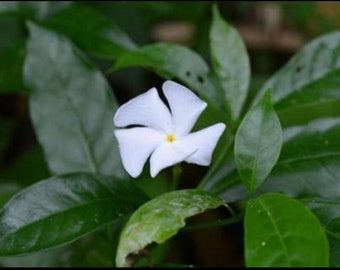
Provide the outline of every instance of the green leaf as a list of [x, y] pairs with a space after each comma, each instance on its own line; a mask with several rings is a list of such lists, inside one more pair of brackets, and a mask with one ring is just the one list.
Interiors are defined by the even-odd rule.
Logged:
[[[53, 29], [66, 35], [76, 43], [76, 45], [91, 54], [108, 59], [114, 59], [126, 51], [137, 48], [136, 46], [128, 36], [121, 30], [109, 19], [96, 10], [81, 3], [73, 3], [73, 4], [54, 15], [49, 17], [43, 24], [47, 27]], [[81, 27], [79, 24], [81, 21]]]
[[218, 79], [218, 81], [223, 91], [223, 94], [231, 113], [232, 120], [236, 121], [239, 117], [244, 103], [246, 99], [250, 78], [250, 64], [249, 59], [245, 45], [239, 33], [222, 18], [215, 4], [213, 7], [213, 15], [212, 24], [210, 30], [210, 46], [212, 62], [213, 67]]
[[312, 111], [314, 106], [318, 107], [323, 104], [333, 103], [340, 100], [340, 32], [335, 32], [319, 37], [306, 45], [282, 68], [271, 77], [263, 86], [253, 103], [254, 105], [263, 95], [267, 88], [273, 88], [273, 102], [277, 111], [287, 110], [297, 107], [304, 107]]
[[330, 249], [330, 267], [340, 267], [340, 252], [339, 254], [340, 246], [340, 202], [339, 198], [331, 200], [329, 199], [315, 198], [311, 198], [306, 201], [307, 206], [312, 210], [319, 219], [323, 226], [325, 231], [328, 238]]
[[137, 253], [147, 245], [153, 242], [160, 244], [176, 234], [180, 228], [185, 227], [185, 218], [190, 217], [211, 208], [217, 208], [218, 206], [225, 205], [225, 202], [219, 198], [205, 191], [196, 189], [194, 190], [179, 190], [163, 194], [155, 198], [143, 205], [133, 214], [123, 230], [121, 235], [116, 257], [116, 267], [128, 266], [127, 257], [130, 253]]
[[305, 206], [299, 202], [285, 195], [272, 193], [267, 193], [257, 198], [249, 200], [246, 210], [245, 221], [245, 249], [246, 265], [249, 267], [325, 267], [329, 266], [329, 247], [325, 233], [319, 221], [313, 213]]
[[148, 68], [152, 70], [165, 79], [171, 79], [176, 78], [184, 82], [192, 90], [196, 91], [212, 105], [218, 108], [222, 106], [220, 95], [211, 78], [210, 77], [210, 71], [208, 66], [202, 58], [195, 52], [181, 45], [166, 43], [157, 43], [145, 46], [133, 51], [123, 54], [111, 68], [108, 72], [112, 72], [124, 68], [138, 66]]
[[313, 104], [304, 106], [294, 107], [290, 107], [284, 110], [277, 111], [282, 127], [287, 127], [306, 124], [309, 122], [319, 118], [336, 117], [340, 117], [340, 99], [338, 100], [335, 99], [328, 102], [324, 103]]
[[55, 173], [64, 173], [74, 171], [91, 171], [114, 175], [120, 177], [125, 175], [120, 162], [117, 143], [113, 135], [113, 128], [112, 119], [114, 112], [117, 108], [117, 104], [112, 94], [112, 90], [103, 76], [93, 64], [87, 60], [83, 54], [64, 37], [34, 24], [29, 22], [30, 37], [28, 41], [27, 54], [24, 65], [24, 75], [25, 81], [32, 91], [30, 98], [30, 114], [39, 142], [43, 147], [50, 170]]
[[73, 242], [68, 244], [53, 248], [54, 249], [43, 250], [18, 256], [14, 255], [12, 256], [0, 257], [0, 266], [3, 267], [76, 267], [113, 267], [112, 255], [113, 253], [113, 248], [107, 236], [107, 230], [112, 229], [112, 234], [118, 233], [114, 230], [119, 227], [123, 220], [117, 220], [112, 223]]
[[315, 120], [307, 125], [288, 128], [283, 131], [283, 146], [281, 151], [280, 158], [266, 181], [259, 190], [259, 192], [274, 191], [280, 191], [295, 197], [304, 198], [309, 197], [338, 198], [340, 186], [340, 118], [327, 118]]
[[[332, 118], [318, 119], [311, 122], [307, 125], [298, 126], [289, 128], [283, 130], [283, 143], [279, 159], [265, 181], [258, 190], [258, 193], [277, 191], [283, 192], [297, 198], [307, 198], [316, 197], [332, 199], [339, 198], [340, 182], [340, 145], [339, 141], [340, 133], [340, 117], [336, 118]], [[228, 162], [210, 179], [205, 189], [219, 195], [229, 202], [246, 198], [244, 192], [238, 186], [241, 181], [237, 175], [233, 162]]]
[[88, 173], [71, 173], [58, 176], [42, 181], [23, 190], [12, 198], [0, 211], [0, 256], [5, 256], [26, 253], [54, 247], [71, 242], [115, 220], [124, 215], [129, 214], [148, 199], [145, 194], [135, 187], [132, 182], [98, 174]]
[[282, 142], [282, 132], [279, 120], [271, 104], [270, 95], [269, 90], [260, 104], [249, 111], [244, 118], [237, 131], [235, 139], [235, 163], [241, 178], [250, 192], [254, 192], [262, 183], [268, 175], [278, 159], [280, 153]]

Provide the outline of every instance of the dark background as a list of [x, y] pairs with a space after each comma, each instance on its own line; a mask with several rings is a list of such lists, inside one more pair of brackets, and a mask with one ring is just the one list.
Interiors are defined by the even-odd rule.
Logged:
[[[320, 35], [339, 29], [340, 25], [340, 3], [324, 1], [308, 2], [288, 1], [290, 2], [229, 1], [227, 2], [217, 2], [220, 11], [225, 20], [238, 30], [244, 40], [250, 57], [252, 78], [248, 100], [253, 96], [265, 80], [281, 67], [306, 43]], [[204, 57], [209, 63], [209, 45], [208, 41], [211, 18], [211, 1], [180, 2], [158, 1], [137, 1], [93, 1], [84, 3], [108, 16], [139, 45], [144, 45], [159, 41], [179, 43], [189, 47]], [[3, 204], [17, 190], [49, 176], [42, 150], [38, 144], [30, 121], [28, 109], [28, 96], [25, 92], [25, 86], [18, 83], [14, 88], [21, 91], [15, 91], [10, 87], [0, 86], [0, 182], [5, 183], [0, 194], [0, 203]], [[153, 255], [156, 259], [166, 256], [168, 261], [205, 266], [243, 266], [243, 233], [242, 222], [226, 227], [187, 232], [183, 231], [170, 240]], [[130, 68], [110, 74], [108, 79], [120, 104], [153, 86], [160, 86], [163, 79], [148, 71], [138, 68]], [[7, 52], [12, 50], [14, 40], [27, 30], [19, 23], [21, 19], [0, 16], [0, 50]], [[194, 224], [226, 218], [230, 214], [224, 209], [219, 209], [191, 218], [188, 224]], [[200, 176], [206, 171], [189, 165], [183, 165], [184, 173]], [[112, 62], [105, 61], [92, 57], [91, 59], [105, 72]], [[18, 68], [15, 63], [7, 62], [6, 53], [0, 53], [1, 65], [8, 65], [8, 68]], [[34, 265], [33, 261], [23, 263], [18, 260], [0, 262], [4, 265]], [[196, 183], [181, 183], [180, 188], [191, 187]], [[67, 264], [83, 266], [79, 261]], [[105, 266], [106, 262], [98, 260], [98, 264]], [[91, 252], [85, 253], [91, 258]], [[0, 81], [7, 78], [2, 78], [0, 73]]]

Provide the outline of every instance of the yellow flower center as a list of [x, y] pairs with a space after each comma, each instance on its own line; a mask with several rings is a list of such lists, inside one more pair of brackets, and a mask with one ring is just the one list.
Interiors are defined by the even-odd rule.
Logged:
[[166, 142], [171, 143], [173, 143], [176, 139], [175, 135], [172, 133], [168, 133], [166, 136]]

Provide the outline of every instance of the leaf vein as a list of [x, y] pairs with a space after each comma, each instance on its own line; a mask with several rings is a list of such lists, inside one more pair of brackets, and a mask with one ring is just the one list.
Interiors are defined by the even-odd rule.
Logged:
[[289, 257], [287, 248], [283, 241], [282, 236], [280, 232], [279, 228], [278, 228], [276, 223], [272, 216], [272, 215], [267, 214], [270, 212], [267, 208], [262, 200], [263, 199], [259, 199], [259, 202], [267, 215], [269, 220], [270, 220], [274, 228], [274, 229], [277, 233], [277, 235], [281, 244], [283, 248], [285, 257], [286, 257], [288, 262], [291, 263], [291, 261]]
[[336, 157], [340, 157], [340, 152], [329, 152], [331, 153], [316, 154], [308, 156], [302, 157], [293, 158], [289, 158], [285, 160], [281, 160], [277, 163], [278, 165], [280, 164], [295, 163], [293, 162], [305, 161], [310, 160], [323, 158]]

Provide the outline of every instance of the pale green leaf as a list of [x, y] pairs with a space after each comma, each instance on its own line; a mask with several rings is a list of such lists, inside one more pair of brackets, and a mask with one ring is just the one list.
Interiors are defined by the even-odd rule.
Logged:
[[185, 218], [190, 217], [211, 208], [216, 208], [226, 203], [223, 200], [205, 191], [195, 189], [191, 190], [179, 190], [163, 194], [155, 198], [143, 205], [133, 214], [123, 230], [118, 247], [116, 258], [116, 266], [120, 267], [130, 265], [127, 260], [127, 256], [132, 253], [136, 253], [152, 242], [160, 244], [176, 234], [180, 228], [185, 227]]

